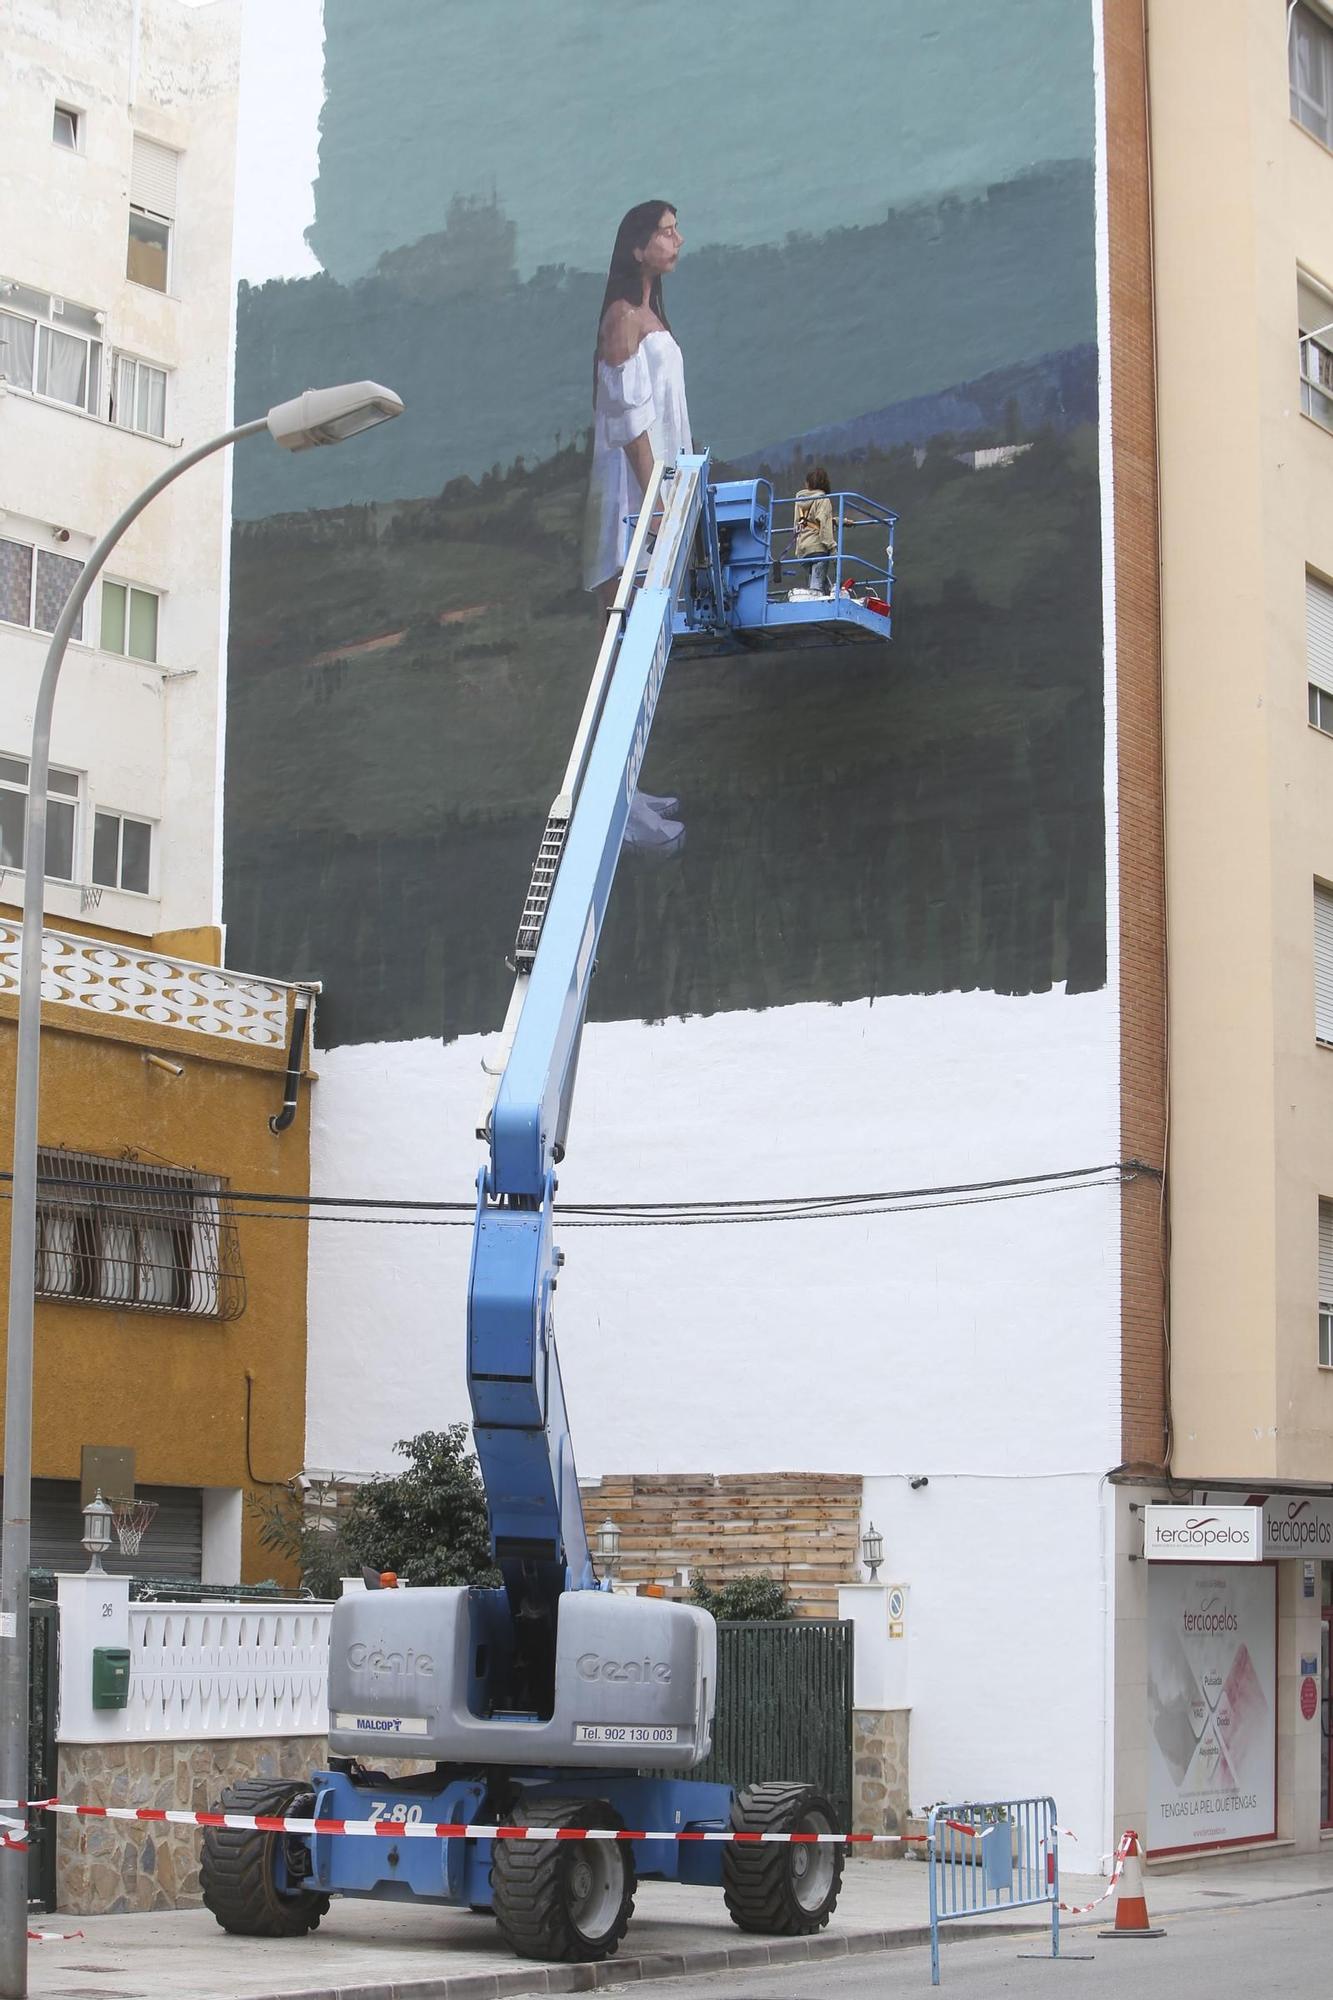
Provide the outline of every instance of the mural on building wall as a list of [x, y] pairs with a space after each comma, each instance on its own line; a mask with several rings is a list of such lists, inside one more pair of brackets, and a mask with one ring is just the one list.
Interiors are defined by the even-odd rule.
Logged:
[[822, 11], [813, 61], [809, 11], [793, 0], [720, 11], [707, 0], [642, 0], [627, 36], [596, 0], [539, 10], [516, 0], [326, 0], [314, 274], [241, 286], [237, 336], [237, 410], [261, 410], [309, 382], [374, 376], [400, 391], [408, 414], [357, 442], [295, 460], [257, 450], [237, 455], [229, 675], [226, 910], [230, 959], [325, 981], [321, 1038], [336, 1043], [490, 1031], [503, 1017], [514, 923], [598, 647], [598, 600], [647, 440], [708, 446], [721, 476], [762, 471], [790, 496], [811, 464], [898, 511], [899, 629], [891, 645], [672, 664], [601, 949], [592, 1015], [619, 1019], [959, 989], [1087, 991], [1105, 982], [1103, 717], [1090, 17], [1066, 0], [965, 1], [942, 17], [907, 0], [844, 1]]

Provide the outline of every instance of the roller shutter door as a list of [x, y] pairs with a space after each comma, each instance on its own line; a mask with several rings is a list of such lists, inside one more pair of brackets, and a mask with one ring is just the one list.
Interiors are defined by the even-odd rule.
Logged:
[[[111, 1552], [102, 1560], [108, 1573], [199, 1580], [202, 1572], [202, 1496], [198, 1489], [138, 1486], [137, 1497], [158, 1503], [158, 1512], [145, 1535], [137, 1558], [122, 1557], [114, 1538]], [[89, 1557], [80, 1544], [83, 1530], [78, 1481], [33, 1481], [32, 1538], [32, 1566], [37, 1570], [86, 1571]]]
[[1317, 1042], [1333, 1044], [1333, 891], [1317, 883], [1314, 888], [1314, 960]]
[[1306, 585], [1307, 668], [1308, 680], [1326, 694], [1333, 696], [1333, 588], [1307, 573]]
[[132, 204], [168, 220], [174, 220], [176, 212], [178, 154], [150, 140], [136, 135], [134, 139], [130, 189], [130, 199]]
[[1333, 1309], [1333, 1203], [1321, 1201], [1319, 1205], [1319, 1301], [1321, 1308]]

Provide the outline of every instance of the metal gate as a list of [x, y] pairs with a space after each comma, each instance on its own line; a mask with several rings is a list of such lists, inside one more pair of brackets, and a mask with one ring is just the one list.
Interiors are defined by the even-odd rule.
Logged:
[[[29, 1711], [28, 1798], [54, 1797], [58, 1791], [56, 1732], [58, 1689], [58, 1604], [34, 1598], [29, 1612]], [[46, 1912], [56, 1909], [56, 1817], [48, 1812], [31, 1815], [28, 1888], [29, 1903]]]
[[737, 1786], [767, 1780], [792, 1780], [815, 1784], [830, 1797], [839, 1830], [851, 1829], [852, 1793], [853, 1626], [849, 1620], [803, 1620], [719, 1622], [717, 1696], [712, 1752], [691, 1775]]

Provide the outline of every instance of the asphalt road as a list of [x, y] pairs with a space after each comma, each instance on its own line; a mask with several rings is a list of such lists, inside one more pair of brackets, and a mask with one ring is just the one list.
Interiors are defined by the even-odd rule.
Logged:
[[[1327, 2000], [1333, 1988], [1333, 1897], [1333, 1893], [1241, 1907], [1220, 1901], [1217, 1908], [1172, 1918], [1167, 1936], [1157, 1940], [1103, 1942], [1090, 1930], [1064, 1932], [1060, 1962], [1019, 1956], [1041, 1949], [1036, 1938], [975, 1941], [946, 1941], [941, 1950], [941, 1994], [968, 2000], [991, 2000], [991, 1996], [1022, 1996], [1022, 2000], [1103, 2000], [1103, 1996], [1124, 1996], [1124, 2000], [1252, 2000]], [[654, 2000], [857, 2000], [885, 2000], [930, 1992], [928, 1948], [915, 1947], [893, 1952], [791, 1966], [790, 1970], [753, 1974], [732, 1972], [653, 1984]], [[643, 1993], [638, 1985], [603, 1990]]]

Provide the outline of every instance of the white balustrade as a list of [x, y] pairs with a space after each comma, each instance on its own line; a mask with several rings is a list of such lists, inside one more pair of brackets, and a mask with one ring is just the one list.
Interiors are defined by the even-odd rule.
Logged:
[[[46, 930], [43, 934], [42, 999], [70, 1006], [87, 1015], [134, 1020], [148, 1025], [193, 1031], [213, 1039], [233, 1039], [264, 1048], [286, 1046], [290, 986], [97, 939]], [[21, 928], [10, 920], [0, 918], [0, 994], [18, 995]]]
[[279, 1737], [323, 1733], [327, 1727], [327, 1686], [331, 1605], [326, 1603], [263, 1605], [234, 1603], [177, 1604], [133, 1602], [129, 1607], [130, 1686], [121, 1733], [127, 1740]]

